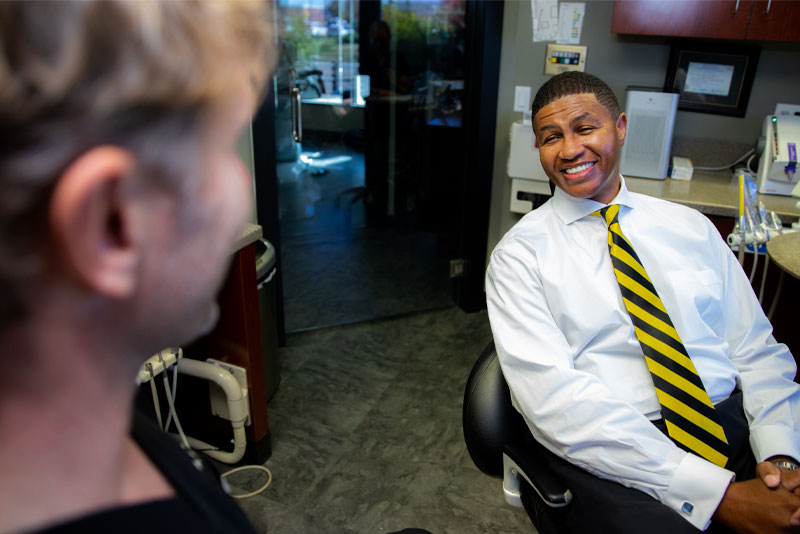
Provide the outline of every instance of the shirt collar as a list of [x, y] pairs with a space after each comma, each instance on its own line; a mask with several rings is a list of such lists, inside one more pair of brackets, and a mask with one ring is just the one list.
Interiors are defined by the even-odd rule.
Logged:
[[[556, 186], [553, 197], [553, 204], [554, 210], [559, 217], [566, 225], [585, 217], [601, 208], [605, 207], [605, 204], [589, 199], [573, 197]], [[629, 190], [628, 192], [624, 177], [620, 174], [620, 189], [615, 197], [610, 203], [624, 205], [628, 207], [632, 207]]]

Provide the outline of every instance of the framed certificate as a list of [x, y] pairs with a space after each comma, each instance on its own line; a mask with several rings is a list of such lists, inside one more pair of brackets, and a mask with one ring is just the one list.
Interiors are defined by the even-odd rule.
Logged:
[[678, 109], [683, 110], [743, 117], [745, 114], [760, 52], [760, 48], [753, 46], [737, 46], [726, 44], [722, 47], [718, 44], [705, 42], [701, 43], [680, 43], [672, 46], [664, 86], [664, 92], [680, 93]]

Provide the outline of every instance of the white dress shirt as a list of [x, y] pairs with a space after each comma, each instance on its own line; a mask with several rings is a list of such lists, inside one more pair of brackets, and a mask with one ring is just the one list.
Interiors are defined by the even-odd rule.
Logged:
[[[591, 200], [574, 198], [557, 188], [553, 198], [521, 219], [503, 238], [492, 253], [486, 280], [488, 312], [502, 370], [512, 392], [512, 402], [523, 415], [535, 438], [552, 452], [596, 475], [642, 491], [672, 508], [699, 529], [706, 529], [734, 474], [679, 448], [648, 421], [660, 418], [660, 404], [611, 266], [607, 243], [607, 230], [602, 218], [587, 216], [604, 205]], [[711, 222], [699, 212], [683, 206], [628, 191], [623, 180], [613, 204], [621, 204], [619, 219], [622, 231], [631, 242], [661, 298], [714, 404], [727, 398], [738, 383], [751, 432], [750, 443], [757, 462], [781, 453], [800, 460], [800, 387], [792, 381], [797, 367], [787, 347], [774, 341], [771, 328], [740, 265]]]

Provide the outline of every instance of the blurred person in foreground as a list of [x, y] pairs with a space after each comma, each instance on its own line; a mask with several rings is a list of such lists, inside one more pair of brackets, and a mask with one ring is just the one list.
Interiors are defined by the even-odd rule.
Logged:
[[241, 1], [110, 1], [4, 2], [0, 4], [0, 350], [0, 533], [136, 532], [254, 533], [244, 514], [196, 460], [154, 424], [133, 413], [136, 373], [147, 357], [165, 347], [183, 344], [208, 331], [217, 321], [216, 295], [231, 257], [231, 248], [251, 211], [251, 180], [236, 153], [235, 142], [256, 107], [272, 62], [263, 3]]
[[0, 2], [0, 315], [0, 347], [4, 365], [0, 384], [0, 532], [134, 531], [253, 532], [242, 512], [205, 474], [196, 470], [186, 455], [133, 416], [134, 377], [145, 358], [165, 347], [183, 343], [207, 331], [217, 320], [216, 296], [231, 255], [231, 247], [250, 212], [250, 178], [237, 156], [234, 143], [256, 107], [271, 61], [262, 4], [250, 2], [103, 2]]

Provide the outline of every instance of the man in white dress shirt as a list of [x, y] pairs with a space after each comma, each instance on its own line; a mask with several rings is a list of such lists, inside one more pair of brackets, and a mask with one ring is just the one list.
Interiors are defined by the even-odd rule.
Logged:
[[[800, 387], [793, 381], [797, 367], [786, 345], [775, 343], [771, 329], [740, 266], [710, 221], [692, 209], [628, 191], [617, 165], [628, 122], [611, 89], [597, 77], [573, 71], [553, 78], [541, 87], [532, 103], [533, 125], [543, 168], [556, 187], [553, 197], [514, 226], [493, 251], [486, 279], [488, 310], [499, 359], [517, 409], [522, 413], [535, 439], [552, 453], [551, 464], [573, 490], [573, 503], [554, 519], [564, 532], [744, 532], [800, 532], [800, 471], [795, 471], [800, 460]], [[619, 204], [619, 225], [641, 260], [711, 399], [731, 448], [725, 469], [679, 447], [668, 437], [654, 386], [610, 261], [607, 228], [602, 218], [589, 215], [610, 204]]]

